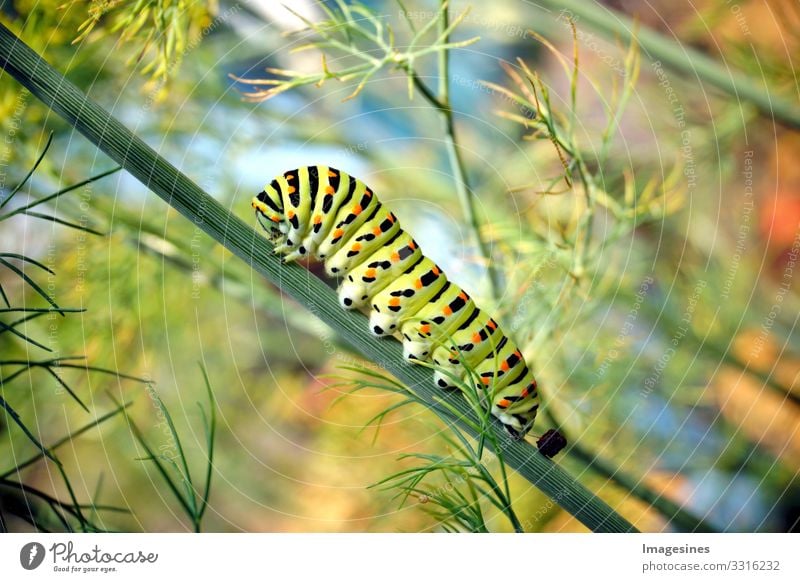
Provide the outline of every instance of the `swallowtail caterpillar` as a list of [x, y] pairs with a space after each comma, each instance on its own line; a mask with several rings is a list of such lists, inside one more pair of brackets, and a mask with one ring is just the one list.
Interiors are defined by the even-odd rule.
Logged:
[[452, 374], [463, 379], [467, 376], [464, 363], [477, 374], [479, 390], [486, 394], [492, 412], [514, 438], [521, 439], [533, 425], [539, 405], [536, 381], [515, 344], [489, 315], [478, 307], [469, 295], [447, 277], [435, 263], [424, 255], [414, 239], [402, 229], [394, 214], [382, 204], [365, 183], [337, 169], [319, 165], [298, 168], [278, 176], [252, 199], [258, 221], [286, 262], [308, 257], [323, 261], [328, 275], [342, 279], [337, 295], [344, 309], [369, 309], [369, 328], [377, 336], [393, 336], [402, 341], [404, 356], [409, 362], [431, 361], [443, 370], [435, 373], [434, 380], [440, 388], [453, 388]]

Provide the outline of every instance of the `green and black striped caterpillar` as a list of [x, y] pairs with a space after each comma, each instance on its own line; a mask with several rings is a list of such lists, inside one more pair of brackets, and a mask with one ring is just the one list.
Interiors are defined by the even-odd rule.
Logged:
[[251, 201], [259, 222], [286, 262], [309, 256], [323, 261], [328, 275], [342, 278], [338, 293], [341, 305], [347, 309], [370, 309], [369, 327], [376, 336], [392, 335], [402, 340], [405, 357], [410, 361], [432, 361], [443, 370], [435, 373], [435, 382], [442, 388], [454, 387], [452, 375], [467, 379], [465, 364], [478, 376], [477, 388], [486, 394], [493, 414], [514, 438], [523, 438], [533, 425], [538, 407], [537, 383], [514, 342], [504, 334], [495, 321], [479, 308], [459, 286], [449, 281], [433, 261], [425, 257], [413, 238], [401, 228], [394, 214], [383, 206], [369, 187], [355, 177], [326, 166], [307, 166], [287, 172], [273, 180]]

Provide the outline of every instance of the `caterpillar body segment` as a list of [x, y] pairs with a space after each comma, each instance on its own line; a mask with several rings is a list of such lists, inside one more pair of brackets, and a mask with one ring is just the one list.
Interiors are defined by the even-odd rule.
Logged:
[[[380, 210], [381, 204], [373, 194], [368, 190], [362, 182], [352, 179], [348, 183], [355, 186], [355, 190], [349, 190], [345, 197], [345, 201], [339, 206], [338, 211], [332, 218], [330, 225], [331, 229], [327, 236], [319, 246], [316, 252], [317, 259], [325, 261], [345, 245], [363, 223], [373, 219]], [[326, 217], [322, 216], [323, 224]]]
[[418, 262], [410, 267], [398, 278], [371, 299], [372, 305], [369, 322], [370, 328], [376, 336], [388, 335], [394, 335], [397, 331], [400, 320], [407, 317], [413, 316], [434, 297], [447, 281], [445, 276], [435, 263], [423, 255]]
[[[494, 363], [496, 353], [504, 348], [510, 341], [508, 337], [504, 335], [494, 320], [486, 313], [478, 309], [474, 313], [465, 319], [456, 331], [452, 332], [447, 342], [437, 347], [433, 352], [432, 361], [443, 369], [463, 379], [463, 367], [464, 363], [473, 370], [487, 359]], [[449, 375], [436, 371], [434, 375], [434, 380], [439, 387], [446, 388], [455, 387]]]
[[374, 296], [407, 270], [409, 266], [415, 264], [423, 254], [412, 237], [402, 230], [390, 240], [380, 249], [353, 269], [343, 280], [339, 289], [339, 297], [341, 305], [348, 309], [354, 309], [366, 306], [370, 297]]
[[400, 332], [403, 339], [404, 357], [410, 360], [430, 360], [435, 347], [447, 341], [453, 331], [478, 309], [470, 297], [456, 285], [448, 281], [434, 297], [416, 313], [415, 317], [407, 319], [401, 323]]
[[401, 231], [399, 223], [391, 212], [383, 212], [383, 217], [379, 216], [381, 209], [377, 208], [378, 212], [374, 219], [364, 224], [353, 234], [349, 241], [340, 247], [325, 263], [327, 273], [332, 276], [349, 272], [359, 265], [394, 238]]
[[449, 280], [437, 265], [425, 256], [412, 237], [402, 229], [397, 219], [362, 181], [336, 169], [320, 165], [294, 169], [275, 178], [251, 201], [257, 217], [278, 254], [287, 262], [310, 257], [324, 262], [327, 274], [341, 278], [338, 295], [342, 308], [368, 311], [370, 331], [377, 336], [392, 336], [403, 342], [404, 357], [413, 363], [431, 361], [442, 368], [434, 372], [434, 381], [442, 388], [455, 387], [454, 377], [474, 383], [493, 414], [514, 438], [523, 438], [533, 425], [538, 408], [537, 384], [516, 344], [503, 333], [496, 322], [476, 305], [466, 292]]

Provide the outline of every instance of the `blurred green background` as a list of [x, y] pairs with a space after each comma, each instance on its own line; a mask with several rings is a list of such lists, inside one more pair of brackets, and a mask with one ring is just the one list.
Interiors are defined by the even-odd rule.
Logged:
[[[342, 169], [368, 182], [450, 277], [491, 308], [537, 371], [549, 416], [540, 425], [558, 424], [578, 444], [648, 491], [677, 502], [718, 531], [793, 531], [800, 520], [800, 347], [796, 274], [800, 240], [799, 133], [698, 78], [653, 62], [645, 53], [623, 112], [619, 104], [631, 72], [627, 40], [610, 40], [577, 18], [575, 37], [564, 12], [514, 0], [472, 5], [451, 40], [481, 39], [450, 52], [450, 93], [458, 140], [481, 228], [501, 284], [492, 298], [486, 268], [457, 198], [439, 113], [416, 92], [410, 99], [405, 71], [384, 67], [351, 99], [359, 78], [299, 86], [263, 101], [244, 98], [254, 87], [235, 78], [276, 78], [264, 70], [321, 71], [319, 50], [292, 51], [309, 41], [301, 20], [276, 2], [122, 2], [0, 1], [1, 21], [235, 214], [254, 222], [248, 201], [275, 175], [298, 165], [321, 163]], [[89, 364], [152, 380], [152, 389], [141, 383], [71, 368], [57, 371], [90, 409], [85, 412], [44, 369], [10, 378], [17, 367], [2, 365], [2, 397], [46, 446], [126, 401], [131, 408], [57, 450], [78, 500], [125, 508], [95, 516], [103, 528], [139, 531], [184, 531], [192, 527], [134, 436], [133, 422], [154, 448], [169, 456], [176, 446], [153, 389], [170, 412], [193, 470], [200, 476], [208, 464], [201, 408], [208, 406], [200, 363], [207, 369], [219, 416], [205, 531], [437, 531], [439, 521], [414, 497], [401, 507], [393, 492], [367, 487], [408, 465], [404, 452], [448, 452], [435, 417], [418, 407], [388, 415], [379, 433], [364, 424], [396, 400], [380, 390], [341, 397], [343, 367], [361, 362], [327, 327], [224, 251], [122, 171], [56, 199], [50, 213], [102, 232], [104, 237], [21, 214], [0, 224], [0, 249], [35, 258], [56, 273], [25, 268], [60, 306], [87, 309], [81, 313], [42, 317], [20, 327], [53, 353], [0, 332], [3, 362], [83, 354]], [[613, 0], [602, 4], [722, 62], [796, 104], [798, 93], [792, 58], [800, 56], [800, 11], [792, 0], [684, 3]], [[0, 194], [4, 198], [31, 167], [52, 130], [53, 144], [29, 182], [6, 211], [114, 167], [108, 159], [5, 74], [0, 77]], [[597, 197], [592, 208], [584, 182], [562, 178], [573, 154], [539, 131], [522, 102], [531, 85], [520, 78], [519, 56], [548, 89], [555, 120], [572, 131], [564, 139], [580, 146]], [[598, 475], [576, 456], [564, 455], [556, 461], [643, 531], [670, 530], [670, 519], [618, 482]], [[585, 531], [584, 527], [522, 479], [512, 475], [513, 502], [528, 531]], [[436, 2], [367, 2], [396, 31], [398, 47], [437, 14]], [[0, 486], [2, 528], [27, 532], [26, 512], [60, 530], [45, 506], [6, 484]], [[37, 451], [9, 414], [0, 418], [0, 472], [10, 470]], [[61, 499], [69, 493], [52, 463], [40, 461], [6, 477]], [[10, 305], [48, 306], [14, 271], [0, 268], [0, 282]], [[312, 23], [326, 18], [319, 4], [299, 0], [285, 3]], [[416, 62], [418, 75], [433, 88], [438, 84], [435, 55]], [[325, 59], [333, 72], [350, 65], [347, 55]], [[453, 19], [470, 4], [459, 0], [449, 7]], [[572, 79], [573, 42], [579, 51], [578, 74]], [[497, 532], [509, 529], [491, 514], [487, 521]]]

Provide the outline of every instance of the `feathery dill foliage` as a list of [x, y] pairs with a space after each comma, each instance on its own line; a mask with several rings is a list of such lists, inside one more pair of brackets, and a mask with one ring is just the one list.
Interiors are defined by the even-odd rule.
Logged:
[[193, 531], [199, 533], [202, 529], [202, 524], [209, 502], [214, 465], [214, 450], [217, 425], [216, 412], [217, 407], [207, 371], [204, 366], [200, 365], [208, 401], [208, 411], [200, 402], [196, 403], [200, 413], [206, 442], [205, 467], [201, 486], [193, 477], [188, 458], [170, 412], [156, 392], [150, 387], [149, 394], [157, 411], [155, 416], [165, 423], [168, 430], [169, 440], [155, 448], [148, 442], [143, 432], [135, 423], [131, 417], [126, 414], [128, 425], [137, 443], [147, 454], [139, 460], [151, 462], [157, 473], [190, 521]]
[[[612, 75], [612, 87], [603, 87], [581, 67], [578, 37], [574, 23], [569, 21], [573, 37], [573, 54], [565, 54], [537, 32], [528, 32], [554, 56], [568, 82], [565, 94], [554, 97], [550, 84], [520, 58], [515, 65], [502, 64], [510, 82], [508, 87], [487, 81], [483, 84], [515, 107], [511, 110], [499, 110], [497, 114], [524, 127], [527, 133], [522, 137], [536, 148], [535, 155], [544, 167], [561, 168], [551, 180], [536, 184], [524, 184], [511, 189], [516, 195], [528, 195], [530, 202], [522, 213], [524, 225], [496, 223], [493, 243], [507, 250], [507, 271], [517, 273], [510, 288], [519, 290], [512, 303], [515, 312], [507, 314], [523, 353], [548, 354], [549, 361], [540, 374], [543, 386], [566, 386], [565, 394], [612, 400], [624, 379], [609, 374], [596, 387], [597, 375], [575, 372], [576, 349], [596, 350], [585, 344], [587, 325], [592, 326], [595, 312], [612, 303], [622, 282], [637, 276], [646, 281], [648, 272], [627, 253], [635, 229], [648, 223], [661, 221], [683, 208], [686, 192], [679, 160], [663, 179], [657, 170], [643, 184], [633, 178], [635, 169], [612, 158], [613, 142], [639, 76], [640, 52], [635, 40], [629, 45], [619, 79]], [[708, 530], [703, 521], [653, 492], [616, 468], [610, 470], [608, 464], [570, 434], [587, 433], [581, 410], [553, 397], [543, 411], [545, 420], [558, 427], [573, 445], [568, 453], [569, 458], [641, 499], [685, 530]], [[594, 135], [587, 131], [580, 112], [579, 79], [594, 92], [604, 109], [605, 125]], [[512, 268], [515, 264], [534, 265], [530, 272]], [[518, 111], [534, 111], [535, 115], [520, 115]], [[569, 314], [584, 313], [577, 321]], [[629, 363], [623, 356], [620, 365]], [[604, 423], [592, 422], [594, 428]]]
[[110, 0], [71, 0], [70, 4], [86, 6], [87, 18], [79, 27], [74, 43], [119, 33], [119, 43], [121, 47], [131, 46], [136, 50], [129, 59], [131, 64], [143, 63], [141, 73], [149, 76], [152, 81], [162, 86], [176, 73], [184, 54], [200, 39], [203, 29], [211, 23], [218, 10], [218, 0], [138, 0], [134, 1]]
[[[294, 52], [313, 49], [322, 51], [321, 71], [306, 73], [269, 67], [266, 71], [278, 76], [270, 79], [236, 79], [255, 88], [245, 96], [252, 101], [262, 101], [294, 88], [310, 85], [321, 86], [326, 80], [333, 79], [343, 82], [359, 81], [354, 90], [346, 99], [351, 99], [357, 96], [373, 76], [384, 68], [399, 68], [407, 74], [409, 99], [413, 96], [415, 82], [419, 81], [416, 71], [417, 62], [428, 55], [443, 54], [452, 49], [471, 45], [479, 40], [477, 36], [460, 42], [449, 42], [449, 36], [468, 13], [468, 8], [442, 29], [436, 30], [437, 23], [447, 14], [447, 2], [442, 2], [437, 14], [417, 31], [411, 19], [407, 20], [411, 34], [409, 39], [400, 50], [395, 41], [395, 32], [384, 17], [361, 3], [335, 0], [337, 9], [328, 8], [323, 2], [318, 5], [328, 15], [328, 20], [316, 23], [292, 11], [308, 28], [291, 34], [305, 43], [295, 47]], [[346, 57], [352, 60], [354, 64], [335, 71], [328, 69], [326, 53], [335, 56], [339, 62]]]
[[[216, 407], [210, 382], [205, 367], [201, 368], [209, 404], [207, 411], [198, 401], [206, 442], [206, 466], [201, 487], [195, 485], [186, 455], [171, 415], [148, 381], [112, 370], [86, 364], [84, 356], [54, 356], [41, 359], [35, 356], [36, 350], [53, 354], [52, 349], [34, 337], [29, 329], [44, 316], [64, 316], [86, 310], [61, 307], [32, 275], [28, 274], [26, 267], [55, 276], [54, 271], [35, 259], [18, 253], [0, 252], [0, 265], [18, 276], [32, 292], [48, 305], [32, 308], [27, 300], [20, 305], [13, 303], [0, 284], [0, 294], [5, 307], [0, 308], [0, 337], [4, 355], [0, 362], [0, 407], [37, 451], [27, 458], [22, 456], [9, 437], [10, 452], [3, 457], [15, 460], [12, 466], [0, 470], [0, 530], [7, 530], [10, 516], [21, 519], [40, 531], [105, 531], [100, 514], [104, 512], [129, 513], [125, 508], [100, 504], [93, 500], [83, 503], [79, 502], [70, 478], [56, 454], [56, 450], [117, 416], [124, 416], [134, 438], [147, 455], [143, 460], [151, 461], [162, 479], [188, 517], [194, 531], [200, 531], [210, 494], [216, 429]], [[68, 370], [81, 370], [144, 383], [157, 409], [157, 416], [163, 419], [169, 431], [169, 443], [160, 445], [157, 453], [127, 413], [131, 403], [118, 402], [112, 397], [115, 407], [107, 413], [91, 412], [63, 373]], [[9, 393], [19, 398], [24, 394], [21, 379], [41, 372], [47, 373], [86, 413], [94, 414], [94, 419], [47, 446], [6, 398]], [[120, 170], [116, 167], [48, 195], [36, 198], [29, 190], [27, 202], [0, 215], [0, 223], [22, 215], [47, 221], [94, 235], [103, 234], [81, 223], [41, 211], [40, 207]], [[55, 466], [68, 493], [68, 500], [62, 500], [25, 482], [24, 471], [44, 460]], [[51, 134], [40, 155], [22, 180], [0, 202], [1, 210], [21, 193], [44, 158], [52, 142]], [[98, 483], [95, 499], [101, 494], [102, 480]], [[45, 413], [39, 408], [37, 415]]]
[[[402, 507], [412, 498], [428, 513], [437, 520], [439, 527], [446, 531], [487, 532], [498, 530], [497, 516], [503, 516], [515, 532], [524, 532], [523, 525], [512, 505], [513, 501], [509, 486], [509, 476], [504, 456], [504, 443], [491, 428], [492, 417], [486, 402], [491, 397], [477, 389], [478, 375], [467, 363], [462, 361], [466, 373], [464, 380], [445, 371], [470, 406], [475, 418], [466, 423], [479, 437], [474, 439], [453, 422], [448, 422], [438, 434], [450, 454], [412, 453], [401, 455], [400, 460], [415, 460], [423, 463], [394, 473], [371, 487], [394, 493], [393, 498], [399, 499]], [[433, 405], [400, 382], [380, 373], [353, 366], [341, 366], [355, 375], [343, 378], [330, 387], [348, 387], [347, 391], [336, 400], [367, 389], [376, 389], [396, 394], [400, 399], [367, 421], [363, 428], [375, 426], [375, 439], [386, 416], [404, 407], [413, 404], [436, 408], [444, 418], [463, 418], [446, 397], [436, 399]], [[494, 451], [494, 455], [489, 455], [488, 446]]]
[[[4, 448], [11, 447], [4, 458], [13, 459], [12, 466], [0, 469], [0, 530], [7, 530], [10, 517], [21, 519], [40, 531], [103, 531], [102, 520], [98, 514], [104, 512], [127, 512], [122, 508], [98, 504], [94, 501], [79, 502], [70, 478], [56, 453], [57, 449], [124, 412], [130, 403], [120, 403], [107, 413], [91, 412], [71, 384], [72, 370], [111, 376], [121, 380], [146, 381], [136, 377], [88, 364], [83, 356], [65, 356], [57, 354], [34, 335], [44, 317], [63, 317], [86, 310], [60, 306], [38, 280], [43, 273], [53, 278], [56, 274], [50, 267], [31, 257], [18, 253], [0, 252], [0, 266], [20, 278], [24, 285], [42, 302], [42, 306], [32, 306], [30, 298], [15, 302], [0, 284], [0, 344], [3, 356], [0, 360], [0, 407], [3, 411], [9, 436]], [[14, 400], [28, 401], [30, 391], [45, 384], [33, 381], [42, 374], [49, 378], [87, 413], [93, 414], [93, 420], [46, 446], [35, 430], [13, 404]], [[58, 198], [118, 171], [118, 167], [69, 186], [49, 195], [37, 197], [26, 186], [44, 158], [52, 142], [51, 133], [41, 153], [25, 176], [0, 202], [0, 224], [22, 215], [96, 235], [102, 234], [84, 224], [63, 218], [42, 208]], [[25, 469], [46, 460], [59, 474], [67, 493], [66, 501], [25, 482]], [[36, 451], [32, 456], [25, 458], [14, 444], [10, 432], [15, 426]], [[27, 201], [13, 209], [7, 207], [21, 194], [27, 194]], [[48, 357], [39, 357], [36, 352], [52, 354]]]
[[[570, 60], [547, 40], [533, 31], [528, 31], [556, 57], [569, 81], [568, 111], [558, 111], [553, 102], [549, 85], [521, 59], [517, 60], [518, 67], [502, 66], [513, 84], [510, 88], [484, 81], [487, 87], [506, 97], [521, 109], [535, 111], [533, 118], [515, 112], [499, 111], [497, 115], [520, 124], [530, 131], [522, 139], [552, 143], [551, 154], [564, 169], [542, 188], [530, 184], [514, 187], [515, 192], [533, 192], [531, 203], [525, 211], [527, 229], [520, 230], [516, 224], [496, 225], [497, 243], [510, 250], [508, 255], [514, 263], [540, 264], [544, 270], [559, 270], [567, 283], [559, 294], [542, 294], [536, 298], [548, 300], [537, 309], [526, 313], [515, 321], [515, 328], [536, 330], [537, 340], [544, 341], [554, 330], [568, 305], [566, 299], [576, 297], [583, 303], [599, 290], [597, 286], [609, 284], [629, 266], [622, 263], [609, 263], [609, 257], [614, 257], [614, 245], [630, 237], [634, 229], [648, 222], [660, 220], [683, 207], [685, 190], [680, 181], [682, 167], [677, 163], [665, 179], [651, 178], [643, 185], [632, 179], [632, 168], [614, 166], [609, 159], [614, 136], [638, 78], [640, 60], [637, 44], [630, 45], [625, 62], [622, 88], [617, 87], [615, 77], [610, 100], [604, 101], [606, 124], [598, 139], [580, 138], [585, 129], [578, 110], [578, 78], [588, 78], [598, 96], [604, 93], [580, 68], [577, 36], [574, 40], [574, 52]], [[548, 205], [569, 204], [569, 212], [556, 213], [555, 221]], [[525, 291], [532, 281], [528, 279], [514, 286]], [[534, 279], [547, 274], [537, 270], [532, 275]], [[600, 217], [605, 224], [602, 232], [597, 228]], [[545, 313], [550, 323], [549, 327], [541, 318]], [[609, 276], [609, 266], [618, 270]]]

